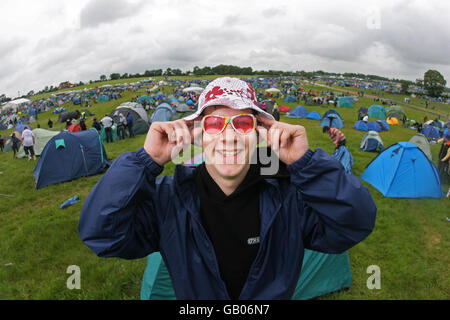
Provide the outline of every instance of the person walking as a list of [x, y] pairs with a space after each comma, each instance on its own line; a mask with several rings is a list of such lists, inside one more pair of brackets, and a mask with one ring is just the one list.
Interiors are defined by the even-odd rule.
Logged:
[[112, 142], [113, 142], [112, 128], [113, 124], [113, 119], [109, 116], [106, 113], [105, 115], [100, 121], [105, 129], [106, 141], [107, 143]]
[[129, 137], [131, 138], [135, 137], [135, 135], [133, 125], [134, 125], [133, 120], [132, 114], [129, 112], [127, 112], [127, 126], [129, 133]]
[[22, 135], [22, 137], [21, 141], [24, 148], [24, 151], [29, 160], [31, 160], [31, 156], [35, 161], [36, 159], [35, 153], [34, 149], [34, 146], [36, 142], [36, 138], [33, 132], [27, 127], [23, 130]]

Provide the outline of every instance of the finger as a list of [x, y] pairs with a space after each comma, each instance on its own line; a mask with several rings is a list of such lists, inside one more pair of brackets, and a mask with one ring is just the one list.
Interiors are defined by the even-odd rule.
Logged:
[[277, 153], [278, 153], [280, 146], [280, 141], [281, 129], [279, 128], [273, 128], [273, 127], [269, 130], [269, 134], [271, 143], [270, 145], [273, 150]]
[[265, 128], [261, 126], [257, 126], [256, 129], [263, 140], [267, 142], [268, 144], [268, 130]]
[[172, 125], [168, 123], [164, 123], [166, 124], [160, 125], [160, 130], [158, 130], [161, 134], [166, 136], [170, 144], [176, 142], [176, 133]]
[[286, 130], [283, 130], [280, 136], [280, 148], [284, 148], [288, 147], [291, 136], [291, 132], [289, 132], [289, 130], [284, 129]]
[[177, 121], [173, 122], [174, 129], [176, 133], [177, 139], [177, 144], [181, 144], [183, 145], [190, 144], [191, 140], [191, 137], [190, 132], [187, 126], [184, 121]]
[[276, 121], [272, 119], [262, 116], [258, 115], [257, 116], [256, 114], [256, 119], [260, 122], [270, 127], [274, 124], [276, 123]]

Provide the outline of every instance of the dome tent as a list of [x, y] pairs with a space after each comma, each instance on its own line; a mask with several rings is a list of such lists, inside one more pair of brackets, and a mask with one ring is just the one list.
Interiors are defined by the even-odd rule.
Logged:
[[178, 116], [175, 110], [167, 103], [161, 103], [153, 112], [151, 116], [149, 121], [150, 123], [155, 122], [163, 122], [170, 121], [177, 118]]
[[418, 133], [417, 133], [410, 138], [409, 142], [414, 144], [418, 146], [424, 153], [431, 162], [432, 160], [432, 156], [429, 142], [425, 135]]
[[360, 120], [358, 121], [354, 124], [353, 128], [360, 131], [367, 131], [369, 130], [367, 124], [364, 122]]
[[44, 148], [40, 157], [34, 169], [33, 173], [36, 183], [36, 189], [60, 182], [69, 181], [81, 177], [96, 174], [102, 172], [109, 164], [103, 144], [100, 140], [98, 132], [94, 129], [73, 133], [66, 131], [62, 132], [50, 139]]
[[426, 197], [435, 198], [439, 198], [443, 196], [440, 179], [436, 167], [416, 145], [409, 142], [400, 142], [389, 147], [379, 154], [367, 167], [361, 177], [364, 181], [368, 182], [386, 197], [397, 198], [422, 198]]
[[320, 114], [316, 111], [312, 111], [307, 114], [306, 119], [319, 120], [323, 119], [322, 118]]
[[344, 128], [344, 123], [340, 116], [334, 113], [331, 113], [326, 116], [324, 115], [320, 124], [321, 127], [327, 126], [331, 128], [331, 127], [339, 129]]
[[380, 119], [386, 119], [386, 110], [383, 106], [374, 104], [369, 107], [367, 115], [370, 117]]
[[383, 143], [380, 136], [379, 136], [378, 132], [374, 131], [368, 131], [368, 132], [362, 139], [360, 145], [360, 149], [367, 152], [374, 152], [383, 151], [384, 149]]
[[308, 113], [308, 111], [304, 107], [299, 105], [285, 117], [290, 118], [300, 118], [305, 117]]

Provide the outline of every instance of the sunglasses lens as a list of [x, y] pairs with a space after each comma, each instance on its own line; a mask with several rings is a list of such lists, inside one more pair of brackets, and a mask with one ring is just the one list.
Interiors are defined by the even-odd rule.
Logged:
[[207, 134], [213, 135], [217, 134], [224, 128], [225, 120], [224, 118], [219, 117], [209, 116], [204, 119], [204, 129]]
[[254, 129], [254, 118], [250, 116], [244, 115], [243, 116], [239, 116], [233, 119], [233, 125], [234, 127], [237, 131], [238, 132], [242, 134], [246, 134], [250, 132]]

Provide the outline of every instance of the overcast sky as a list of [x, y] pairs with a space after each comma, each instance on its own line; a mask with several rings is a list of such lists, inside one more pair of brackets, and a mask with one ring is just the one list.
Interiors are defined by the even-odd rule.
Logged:
[[0, 92], [12, 98], [32, 90], [39, 91], [45, 87], [65, 81], [78, 82], [98, 79], [103, 74], [108, 76], [112, 73], [142, 73], [146, 70], [176, 68], [186, 71], [198, 67], [229, 64], [261, 70], [322, 70], [330, 72], [356, 72], [414, 80], [421, 77], [429, 69], [436, 69], [443, 74], [449, 87], [450, 75], [450, 1], [442, 0], [334, 1], [318, 0], [312, 1], [218, 0], [0, 0]]

